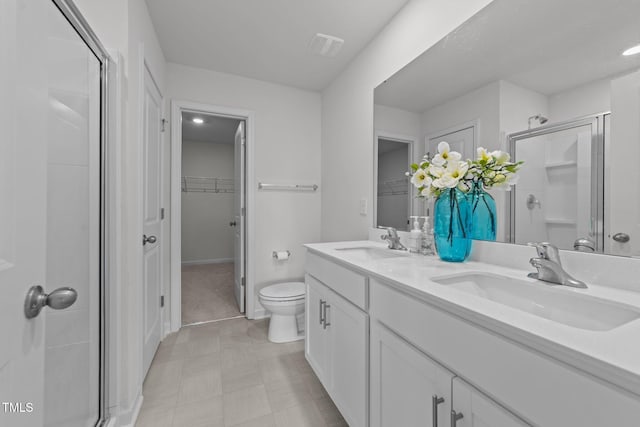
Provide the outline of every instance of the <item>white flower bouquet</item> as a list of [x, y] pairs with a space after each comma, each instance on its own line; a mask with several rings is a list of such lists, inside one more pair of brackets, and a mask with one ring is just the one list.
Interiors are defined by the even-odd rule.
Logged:
[[419, 164], [415, 163], [411, 165], [411, 171], [406, 174], [411, 177], [411, 183], [418, 189], [418, 197], [438, 197], [443, 191], [457, 187], [460, 191], [468, 193], [474, 183], [482, 183], [486, 189], [495, 188], [508, 188], [517, 182], [517, 171], [523, 162], [511, 162], [509, 154], [501, 151], [488, 152], [485, 148], [481, 147], [477, 149], [478, 157], [474, 160], [461, 161], [461, 154], [455, 151], [451, 151], [448, 143], [443, 141], [438, 144], [438, 152], [431, 160], [426, 155]]

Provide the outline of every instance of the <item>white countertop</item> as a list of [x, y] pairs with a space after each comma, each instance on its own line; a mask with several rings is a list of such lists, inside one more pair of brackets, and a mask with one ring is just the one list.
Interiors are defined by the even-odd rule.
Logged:
[[[521, 270], [475, 261], [460, 263], [443, 262], [436, 256], [424, 256], [416, 254], [399, 253], [397, 258], [371, 259], [335, 249], [359, 247], [374, 247], [386, 249], [386, 245], [371, 241], [353, 241], [310, 244], [305, 245], [310, 251], [385, 282], [404, 292], [510, 339], [634, 393], [640, 396], [640, 318], [608, 331], [591, 331], [565, 325], [462, 291], [433, 282], [430, 278], [464, 272], [489, 272], [547, 286], [544, 282], [528, 278], [527, 273], [534, 270]], [[628, 290], [597, 285], [585, 280], [589, 289], [576, 289], [563, 286], [554, 286], [558, 291], [584, 294], [627, 305], [640, 309], [640, 293]]]

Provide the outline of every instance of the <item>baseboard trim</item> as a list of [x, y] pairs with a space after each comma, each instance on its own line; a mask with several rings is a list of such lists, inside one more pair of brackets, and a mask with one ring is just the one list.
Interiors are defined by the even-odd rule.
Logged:
[[235, 258], [220, 258], [216, 259], [195, 260], [191, 261], [182, 261], [181, 264], [182, 266], [195, 265], [215, 264], [222, 263], [226, 263], [233, 262]]
[[138, 396], [132, 407], [122, 413], [118, 414], [117, 419], [117, 425], [121, 427], [135, 427], [142, 405], [144, 399], [142, 395], [138, 395]]
[[269, 317], [270, 317], [270, 315], [267, 311], [267, 310], [261, 307], [254, 310], [253, 315], [254, 316], [249, 318], [255, 320], [263, 319]]

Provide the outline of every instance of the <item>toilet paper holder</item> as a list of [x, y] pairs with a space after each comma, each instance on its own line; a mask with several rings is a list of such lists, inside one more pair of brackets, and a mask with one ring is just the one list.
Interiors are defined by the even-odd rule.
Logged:
[[[284, 260], [288, 259], [291, 255], [291, 252], [288, 250], [284, 251], [274, 251], [272, 252], [272, 256], [273, 258], [278, 260], [280, 259]], [[281, 257], [286, 253], [286, 259], [285, 257]]]

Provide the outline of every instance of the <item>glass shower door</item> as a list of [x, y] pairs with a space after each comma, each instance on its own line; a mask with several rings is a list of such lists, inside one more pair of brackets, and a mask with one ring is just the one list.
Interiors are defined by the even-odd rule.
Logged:
[[603, 159], [601, 153], [602, 141], [601, 128], [602, 115], [532, 130], [510, 135], [512, 153], [518, 161], [525, 161], [519, 173], [520, 179], [512, 194], [511, 217], [511, 233], [513, 242], [523, 244], [533, 241], [547, 241], [562, 249], [573, 250], [577, 240], [581, 239], [581, 244], [596, 251], [602, 251], [602, 179]]
[[[0, 69], [4, 71], [0, 76], [0, 124], [4, 134], [0, 143], [0, 288], [4, 292], [0, 304], [0, 403], [0, 426], [90, 427], [101, 423], [101, 365], [102, 222], [101, 191], [101, 172], [102, 62], [85, 43], [63, 12], [65, 3], [48, 0], [3, 0], [0, 4]], [[52, 298], [30, 319], [27, 315], [34, 304], [33, 299], [26, 305], [26, 295], [33, 286], [40, 286], [46, 294], [63, 287], [73, 288], [78, 298], [59, 304]]]

